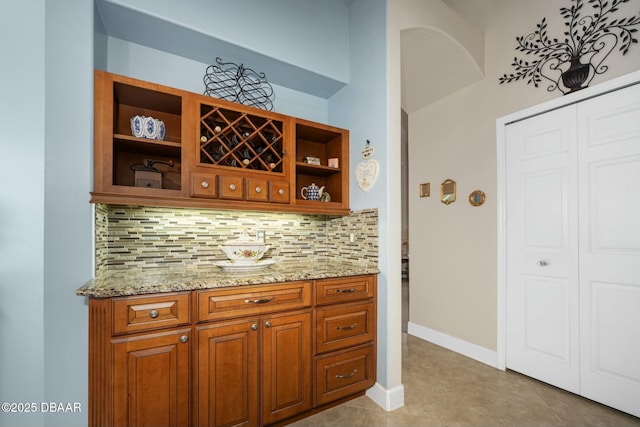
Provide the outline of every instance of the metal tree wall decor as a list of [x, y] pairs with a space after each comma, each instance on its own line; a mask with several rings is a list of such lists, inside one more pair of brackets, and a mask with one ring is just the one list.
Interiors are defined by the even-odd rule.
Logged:
[[251, 69], [231, 62], [224, 63], [218, 56], [216, 59], [216, 65], [211, 65], [207, 67], [205, 75], [203, 79], [206, 87], [204, 94], [214, 97], [251, 106], [270, 111], [273, 109], [273, 98], [274, 94], [272, 86], [268, 83], [264, 73], [258, 73]]
[[[609, 55], [620, 42], [619, 50], [623, 55], [627, 53], [632, 43], [639, 43], [634, 36], [640, 23], [640, 12], [636, 15], [626, 18], [614, 18], [612, 15], [619, 10], [619, 6], [630, 0], [571, 0], [572, 4], [570, 8], [560, 8], [560, 12], [565, 21], [566, 29], [563, 42], [556, 38], [550, 38], [547, 32], [547, 21], [544, 17], [535, 31], [529, 35], [516, 37], [517, 45], [516, 49], [532, 59], [525, 60], [515, 57], [512, 64], [516, 73], [506, 74], [499, 78], [500, 84], [527, 79], [527, 84], [533, 83], [536, 88], [544, 79], [549, 81], [548, 91], [558, 90], [565, 94], [586, 88], [596, 74], [602, 74], [608, 70], [608, 66], [602, 65]], [[591, 15], [583, 15], [585, 4], [591, 6]]]

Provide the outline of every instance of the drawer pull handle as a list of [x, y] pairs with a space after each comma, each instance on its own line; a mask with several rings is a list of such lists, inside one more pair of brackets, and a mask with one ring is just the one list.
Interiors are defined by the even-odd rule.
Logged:
[[230, 183], [229, 188], [231, 191], [235, 191], [236, 189], [236, 188], [235, 184], [231, 184]]
[[203, 189], [204, 188], [205, 189], [209, 187], [209, 183], [206, 181], [202, 181], [201, 185]]
[[355, 369], [349, 374], [343, 375], [335, 375], [335, 378], [341, 379], [345, 379], [353, 377], [358, 371], [359, 370]]
[[356, 289], [354, 288], [350, 288], [348, 289], [336, 289], [335, 293], [351, 293], [356, 292]]
[[283, 189], [279, 189], [278, 192], [278, 194], [283, 195], [285, 194], [285, 190]]
[[355, 323], [347, 326], [336, 326], [336, 330], [351, 330], [355, 328], [355, 327], [359, 324]]
[[262, 304], [267, 303], [272, 301], [276, 298], [272, 297], [271, 298], [257, 299], [252, 300], [250, 299], [245, 300], [245, 303], [260, 304]]
[[256, 187], [255, 191], [257, 192], [255, 193], [260, 193], [262, 192], [262, 188], [258, 186], [259, 187]]
[[266, 321], [265, 324], [266, 327], [269, 328], [272, 326], [272, 325], [270, 321]]
[[154, 318], [154, 319], [158, 317], [159, 313], [158, 310], [154, 309], [153, 309], [149, 311], [149, 317]]
[[251, 329], [254, 331], [258, 329], [258, 325], [254, 323], [254, 324], [251, 325]]
[[184, 343], [188, 342], [189, 338], [187, 335], [182, 335], [180, 338], [180, 342], [183, 343]]

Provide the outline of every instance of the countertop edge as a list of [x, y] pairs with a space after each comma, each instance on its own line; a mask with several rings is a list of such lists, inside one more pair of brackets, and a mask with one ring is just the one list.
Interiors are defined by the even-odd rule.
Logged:
[[200, 290], [207, 290], [239, 286], [266, 285], [278, 283], [357, 276], [363, 275], [378, 274], [380, 270], [376, 267], [363, 266], [334, 263], [324, 263], [319, 266], [304, 264], [284, 265], [274, 269], [267, 269], [254, 272], [233, 273], [224, 272], [218, 267], [191, 269], [164, 269], [160, 268], [144, 270], [114, 270], [98, 276], [90, 280], [76, 291], [76, 295], [92, 298], [105, 298]]

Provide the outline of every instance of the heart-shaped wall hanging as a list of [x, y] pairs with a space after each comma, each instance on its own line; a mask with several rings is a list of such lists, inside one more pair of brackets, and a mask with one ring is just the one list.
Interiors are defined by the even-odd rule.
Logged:
[[379, 170], [379, 165], [377, 161], [373, 159], [370, 159], [365, 162], [361, 162], [356, 165], [355, 173], [357, 182], [359, 186], [363, 191], [367, 192], [375, 183], [377, 179]]

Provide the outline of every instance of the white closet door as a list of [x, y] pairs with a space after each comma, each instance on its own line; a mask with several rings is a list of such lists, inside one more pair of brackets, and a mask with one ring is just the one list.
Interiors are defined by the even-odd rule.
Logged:
[[580, 207], [580, 279], [581, 341], [581, 395], [640, 417], [640, 84], [602, 96], [578, 104]]
[[570, 106], [508, 125], [506, 131], [506, 241], [507, 264], [506, 285], [506, 367], [576, 393], [579, 389], [578, 270], [577, 179], [576, 106]]

